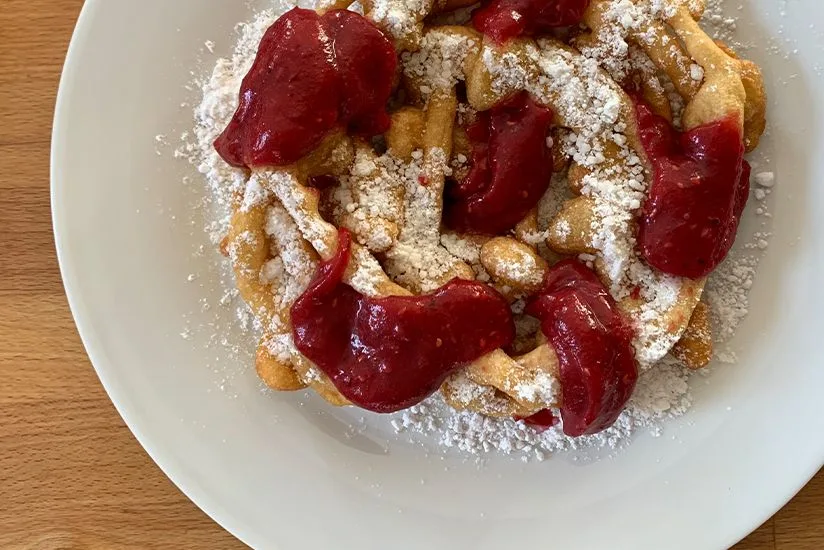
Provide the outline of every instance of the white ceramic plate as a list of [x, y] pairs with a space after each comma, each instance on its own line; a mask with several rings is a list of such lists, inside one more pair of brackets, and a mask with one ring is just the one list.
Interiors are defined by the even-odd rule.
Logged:
[[[103, 384], [128, 425], [155, 461], [184, 492], [224, 527], [255, 548], [471, 548], [532, 547], [689, 550], [730, 546], [773, 514], [819, 469], [824, 459], [824, 416], [819, 405], [824, 389], [822, 262], [824, 255], [824, 172], [822, 38], [824, 7], [818, 0], [750, 0], [738, 14], [743, 38], [759, 45], [747, 53], [764, 66], [771, 98], [771, 136], [765, 144], [779, 181], [773, 206], [775, 235], [752, 292], [752, 309], [738, 336], [740, 364], [717, 370], [708, 386], [696, 388], [697, 407], [659, 438], [641, 437], [619, 457], [582, 465], [562, 457], [538, 464], [495, 459], [485, 467], [399, 443], [384, 430], [374, 428], [354, 437], [345, 435], [352, 412], [330, 410], [316, 400], [264, 395], [252, 371], [226, 380], [220, 348], [208, 347], [204, 331], [185, 341], [179, 335], [186, 322], [195, 327], [222, 313], [200, 312], [199, 300], [205, 296], [214, 304], [220, 291], [211, 254], [193, 260], [191, 251], [206, 240], [180, 179], [192, 170], [169, 154], [157, 156], [155, 135], [189, 127], [190, 111], [179, 106], [205, 40], [216, 39], [218, 54], [230, 52], [233, 24], [249, 18], [254, 7], [234, 0], [87, 0], [68, 57], [57, 104], [52, 159], [52, 198], [56, 241], [67, 292], [82, 338]], [[185, 281], [191, 272], [200, 274], [199, 285]]]

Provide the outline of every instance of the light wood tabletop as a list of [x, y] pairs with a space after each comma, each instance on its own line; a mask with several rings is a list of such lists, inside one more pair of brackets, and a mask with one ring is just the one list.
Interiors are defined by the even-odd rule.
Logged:
[[[0, 503], [0, 549], [235, 548], [244, 547], [187, 500], [149, 459], [117, 414], [98, 381], [75, 330], [62, 287], [52, 239], [49, 199], [49, 143], [54, 100], [66, 48], [83, 0], [3, 0], [0, 15], [0, 287]], [[820, 475], [785, 508], [739, 546], [738, 550], [818, 550], [824, 548], [824, 472]]]

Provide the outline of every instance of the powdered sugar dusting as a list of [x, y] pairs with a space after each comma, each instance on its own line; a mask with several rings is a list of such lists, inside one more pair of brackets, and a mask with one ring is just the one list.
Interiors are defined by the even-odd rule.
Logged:
[[[426, 292], [434, 290], [446, 282], [445, 277], [454, 269], [458, 262], [441, 244], [440, 226], [442, 213], [442, 200], [440, 187], [426, 183], [427, 174], [442, 173], [448, 170], [444, 151], [431, 149], [425, 156], [422, 152], [414, 153], [412, 162], [401, 165], [401, 175], [406, 188], [405, 199], [405, 221], [396, 245], [387, 252], [386, 265], [388, 274], [400, 284], [419, 291]], [[427, 160], [431, 165], [427, 166]]]
[[433, 0], [371, 0], [371, 9], [368, 14], [372, 20], [392, 36], [399, 42], [406, 43], [419, 37], [422, 25], [420, 23], [432, 7]]
[[449, 89], [455, 85], [462, 76], [468, 53], [476, 45], [476, 41], [467, 37], [439, 31], [431, 31], [426, 34], [421, 42], [419, 51], [412, 53], [404, 53], [402, 57], [403, 61], [404, 72], [407, 76], [421, 81], [420, 90], [425, 98], [434, 91]]
[[359, 242], [374, 252], [382, 252], [393, 246], [403, 215], [403, 197], [405, 190], [403, 182], [398, 173], [398, 161], [388, 154], [375, 158], [374, 153], [358, 148], [351, 174], [340, 178], [331, 198], [335, 210], [334, 215], [339, 226], [345, 227], [351, 230]]

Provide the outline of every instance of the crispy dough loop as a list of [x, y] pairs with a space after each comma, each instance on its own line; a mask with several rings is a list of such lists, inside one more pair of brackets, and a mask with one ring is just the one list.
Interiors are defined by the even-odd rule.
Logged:
[[255, 363], [256, 371], [258, 375], [265, 384], [272, 389], [278, 391], [295, 391], [307, 388], [308, 384], [303, 381], [296, 371], [291, 365], [280, 360], [271, 353], [266, 344], [267, 336], [264, 336], [257, 348]]
[[491, 385], [482, 385], [470, 379], [463, 373], [456, 373], [447, 378], [440, 389], [442, 396], [448, 405], [457, 410], [467, 410], [494, 418], [526, 417], [537, 412], [525, 407]]
[[[273, 291], [273, 287], [283, 288], [285, 282], [279, 278], [269, 282], [263, 280], [266, 263], [276, 258], [270, 256], [272, 249], [277, 249], [283, 255], [284, 243], [269, 239], [266, 232], [267, 216], [270, 210], [282, 207], [269, 195], [265, 200], [250, 204], [240, 203], [233, 214], [226, 242], [236, 279], [236, 283], [241, 296], [262, 322], [265, 331], [256, 352], [255, 367], [261, 379], [270, 387], [278, 391], [294, 391], [310, 386], [317, 391], [328, 395], [331, 401], [346, 402], [329, 380], [295, 350], [291, 353], [274, 355], [269, 344], [276, 340], [290, 339], [289, 307], [291, 303], [276, 303], [277, 291]], [[293, 239], [288, 245], [292, 247], [291, 254], [303, 249], [305, 254], [310, 254], [309, 244], [293, 235]], [[292, 267], [288, 262], [284, 262], [286, 271]], [[307, 263], [311, 265], [314, 258], [310, 257]], [[295, 272], [288, 274], [293, 277], [297, 276]]]
[[[649, 58], [661, 71], [665, 73], [682, 97], [689, 98], [695, 94], [700, 83], [693, 78], [690, 69], [692, 61], [683, 47], [663, 21], [652, 19], [643, 29], [629, 30], [629, 39], [644, 51]], [[586, 41], [578, 40], [582, 47], [598, 47], [602, 41], [609, 41], [608, 30], [612, 24], [609, 20], [611, 8], [615, 0], [593, 0], [584, 15], [584, 22], [592, 31], [590, 35], [586, 35]]]
[[731, 58], [738, 61], [740, 75], [745, 91], [746, 97], [744, 109], [744, 139], [747, 152], [753, 152], [758, 146], [761, 138], [766, 128], [766, 114], [767, 106], [763, 75], [760, 68], [753, 62], [741, 59], [730, 47], [720, 41], [715, 41], [716, 45]]
[[[266, 213], [270, 200], [247, 207], [240, 207], [233, 214], [227, 239], [227, 248], [232, 262], [237, 287], [242, 298], [259, 317], [265, 319], [266, 326], [287, 326], [282, 317], [282, 311], [276, 307], [273, 295], [261, 280], [261, 272], [269, 256], [269, 243], [265, 231]], [[289, 362], [273, 356], [269, 351], [266, 342], [273, 336], [267, 329], [267, 333], [260, 342], [256, 355], [256, 369], [264, 382], [272, 388], [279, 391], [291, 391], [306, 387]]]
[[[381, 253], [392, 247], [397, 241], [400, 231], [404, 193], [402, 182], [383, 165], [381, 160], [370, 145], [358, 139], [355, 148], [355, 164], [349, 176], [340, 187], [349, 191], [348, 208], [344, 209], [339, 224], [349, 229], [359, 243], [372, 252]], [[376, 201], [375, 197], [380, 197], [381, 201]]]
[[713, 345], [710, 321], [710, 308], [702, 301], [696, 306], [683, 337], [679, 341], [672, 350], [673, 356], [680, 361], [691, 370], [698, 370], [704, 368], [710, 363], [713, 353]]
[[690, 99], [683, 113], [683, 124], [687, 130], [731, 116], [738, 120], [743, 130], [746, 94], [739, 72], [740, 64], [728, 55], [709, 37], [703, 31], [686, 8], [680, 7], [668, 21], [695, 62], [703, 68], [704, 76], [702, 85]]
[[422, 109], [413, 107], [404, 107], [392, 114], [392, 123], [386, 137], [388, 151], [394, 156], [407, 162], [411, 161], [413, 152], [422, 148], [423, 144], [422, 139], [426, 124], [425, 114]]
[[548, 266], [545, 260], [539, 256], [533, 248], [515, 239], [508, 237], [496, 237], [487, 242], [481, 249], [480, 261], [496, 283], [514, 288], [520, 292], [527, 295], [533, 294], [540, 290]]
[[673, 122], [673, 116], [672, 105], [665, 89], [661, 84], [656, 74], [652, 74], [648, 72], [639, 72], [631, 78], [640, 89], [641, 97], [650, 107], [655, 114], [664, 118], [671, 123]]

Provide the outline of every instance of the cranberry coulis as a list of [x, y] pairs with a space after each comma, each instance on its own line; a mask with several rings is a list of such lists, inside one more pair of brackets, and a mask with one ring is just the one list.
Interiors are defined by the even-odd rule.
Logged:
[[532, 426], [537, 433], [541, 433], [551, 428], [557, 423], [557, 419], [549, 409], [543, 409], [532, 415], [527, 417], [514, 416], [514, 420], [522, 422], [527, 425]]
[[514, 326], [508, 302], [491, 287], [479, 283], [456, 279], [431, 294], [419, 296], [374, 298], [364, 296], [342, 282], [350, 258], [351, 237], [347, 230], [341, 230], [337, 255], [321, 265], [312, 283], [291, 309], [294, 340], [298, 349], [329, 377], [338, 390], [353, 403], [365, 409], [385, 413], [401, 410], [420, 402], [439, 388], [446, 377], [457, 368], [514, 341]]
[[486, 111], [478, 113], [478, 119], [466, 130], [472, 146], [472, 168], [463, 180], [450, 182], [446, 192], [444, 217], [446, 225], [457, 231], [495, 235], [505, 233], [519, 223], [544, 195], [550, 183], [553, 168], [552, 155], [546, 144], [553, 116], [552, 110], [538, 104], [524, 91]]
[[593, 271], [577, 260], [564, 260], [550, 269], [545, 278], [542, 290], [529, 301], [525, 312], [540, 319], [542, 330], [554, 348], [559, 360], [562, 395], [561, 415], [564, 433], [570, 436], [578, 436], [596, 433], [612, 425], [624, 408], [634, 389], [638, 374], [632, 346], [633, 331], [618, 309], [615, 302]]
[[581, 22], [584, 13], [589, 5], [589, 0], [491, 0], [474, 12], [472, 19], [474, 27], [499, 44], [516, 37], [541, 33], [553, 28], [575, 25]]
[[333, 128], [340, 127], [352, 133], [368, 137], [385, 132], [391, 123], [385, 106], [392, 90], [397, 61], [394, 46], [382, 32], [364, 17], [346, 10], [333, 10], [321, 16], [312, 10], [295, 8], [279, 18], [265, 34], [252, 67], [242, 83], [237, 111], [228, 126], [215, 142], [216, 150], [226, 162], [237, 167], [282, 166], [295, 162], [314, 149]]
[[744, 159], [744, 147], [741, 129], [734, 118], [727, 118], [683, 132], [677, 132], [664, 117], [656, 116], [646, 104], [637, 100], [636, 108], [640, 137], [653, 168], [653, 179], [639, 223], [638, 243], [641, 254], [650, 265], [667, 274], [691, 278], [699, 278], [708, 275], [725, 259], [734, 242], [741, 216], [749, 196], [750, 165]]

